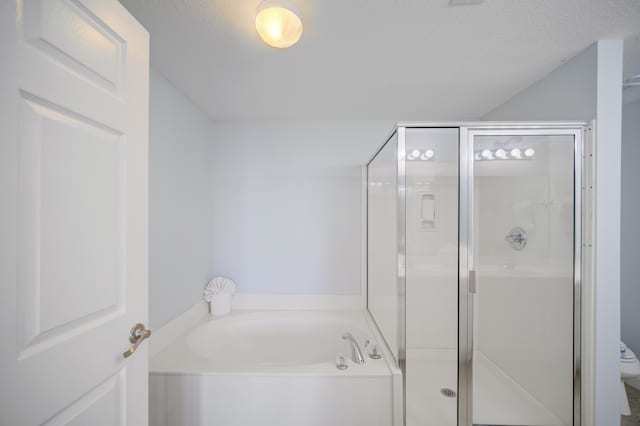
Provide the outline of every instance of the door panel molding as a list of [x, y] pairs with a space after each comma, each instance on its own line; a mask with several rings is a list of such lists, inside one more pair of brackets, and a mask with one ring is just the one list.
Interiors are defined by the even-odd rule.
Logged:
[[52, 59], [78, 75], [92, 82], [97, 86], [119, 96], [124, 94], [124, 79], [126, 67], [126, 41], [81, 3], [76, 0], [36, 0], [24, 2], [24, 13], [23, 39]]

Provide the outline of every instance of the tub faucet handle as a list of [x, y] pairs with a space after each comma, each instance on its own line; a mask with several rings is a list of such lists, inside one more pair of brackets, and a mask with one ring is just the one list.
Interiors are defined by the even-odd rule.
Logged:
[[342, 352], [339, 352], [336, 358], [336, 367], [340, 370], [346, 370], [348, 367], [347, 359], [346, 358]]
[[365, 347], [368, 351], [369, 357], [372, 359], [380, 359], [382, 356], [379, 351], [378, 346], [376, 343], [374, 343], [367, 339], [365, 342]]

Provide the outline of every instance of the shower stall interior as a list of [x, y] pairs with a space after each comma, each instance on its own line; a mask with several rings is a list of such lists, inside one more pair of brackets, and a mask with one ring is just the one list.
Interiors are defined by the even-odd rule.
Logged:
[[403, 415], [406, 426], [491, 425], [580, 425], [581, 221], [582, 150], [586, 128], [585, 123], [452, 123], [442, 124], [399, 124], [367, 165], [367, 306], [403, 374]]

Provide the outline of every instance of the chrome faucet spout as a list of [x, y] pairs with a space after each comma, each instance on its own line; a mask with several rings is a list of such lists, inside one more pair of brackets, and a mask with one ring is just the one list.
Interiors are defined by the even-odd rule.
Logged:
[[356, 340], [350, 332], [346, 332], [342, 335], [342, 339], [346, 340], [350, 343], [351, 351], [351, 358], [354, 363], [360, 365], [364, 364], [365, 361], [360, 347]]

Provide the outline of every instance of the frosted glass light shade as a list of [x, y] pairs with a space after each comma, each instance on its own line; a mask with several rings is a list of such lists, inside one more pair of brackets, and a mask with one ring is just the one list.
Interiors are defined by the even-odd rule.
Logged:
[[291, 46], [298, 42], [303, 32], [303, 25], [301, 19], [301, 15], [296, 5], [292, 1], [284, 0], [263, 0], [258, 7], [255, 23], [257, 31], [262, 39], [269, 45], [276, 48], [286, 48]]

